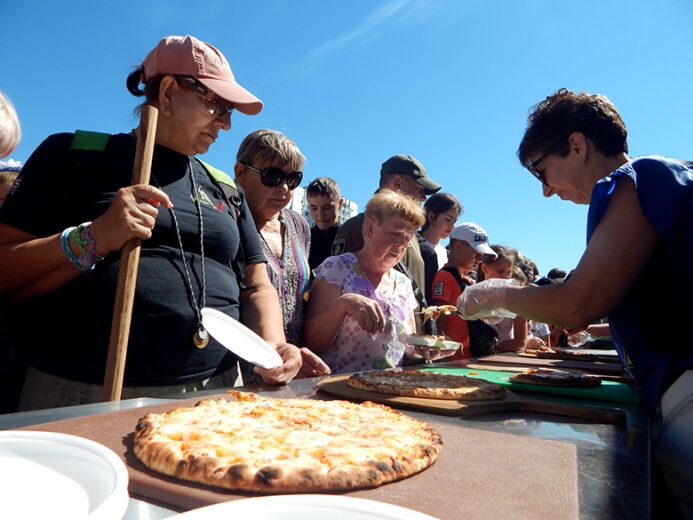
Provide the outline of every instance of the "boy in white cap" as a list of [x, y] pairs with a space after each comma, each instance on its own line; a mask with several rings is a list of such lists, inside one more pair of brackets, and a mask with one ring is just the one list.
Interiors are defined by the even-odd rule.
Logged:
[[[496, 254], [488, 244], [488, 236], [484, 229], [472, 222], [466, 222], [457, 226], [450, 234], [448, 263], [434, 275], [432, 287], [432, 305], [456, 305], [457, 299], [465, 288], [475, 282], [467, 276], [476, 269], [486, 255], [496, 258]], [[457, 315], [441, 316], [438, 322], [438, 330], [453, 340], [462, 343], [463, 347], [454, 354], [453, 359], [459, 359], [486, 354], [492, 351], [497, 345], [498, 336], [495, 330], [480, 320], [468, 321]]]

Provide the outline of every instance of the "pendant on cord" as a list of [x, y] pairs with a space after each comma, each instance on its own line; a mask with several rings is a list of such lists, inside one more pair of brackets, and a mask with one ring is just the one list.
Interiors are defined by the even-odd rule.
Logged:
[[193, 338], [193, 341], [196, 347], [201, 349], [206, 347], [209, 342], [209, 335], [207, 331], [201, 326], [196, 332]]

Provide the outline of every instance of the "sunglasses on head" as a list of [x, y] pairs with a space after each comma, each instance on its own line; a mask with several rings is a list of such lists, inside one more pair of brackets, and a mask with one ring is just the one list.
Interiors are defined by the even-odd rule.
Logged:
[[232, 114], [234, 107], [233, 103], [227, 101], [217, 96], [193, 77], [176, 75], [175, 78], [180, 85], [187, 89], [195, 91], [202, 97], [201, 102], [204, 109], [211, 115], [218, 117]]
[[263, 185], [270, 187], [275, 187], [285, 182], [290, 191], [291, 190], [295, 189], [301, 182], [303, 175], [302, 171], [294, 171], [287, 173], [280, 168], [276, 167], [268, 167], [261, 169], [256, 168], [246, 163], [240, 163], [244, 166], [249, 169], [260, 174], [260, 179]]

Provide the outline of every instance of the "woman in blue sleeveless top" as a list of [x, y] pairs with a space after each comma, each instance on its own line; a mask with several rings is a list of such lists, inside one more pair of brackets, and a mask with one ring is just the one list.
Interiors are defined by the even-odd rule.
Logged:
[[542, 322], [581, 327], [607, 315], [618, 350], [640, 385], [643, 401], [661, 422], [655, 453], [683, 513], [693, 518], [693, 438], [689, 433], [693, 427], [693, 344], [687, 330], [687, 322], [693, 314], [692, 279], [687, 270], [693, 254], [693, 166], [690, 162], [655, 156], [632, 159], [628, 155], [626, 126], [613, 104], [605, 97], [561, 89], [535, 106], [528, 119], [528, 126], [518, 151], [519, 160], [543, 185], [545, 197], [555, 195], [578, 204], [589, 204], [586, 252], [566, 283], [540, 287], [489, 289], [478, 283], [464, 292], [457, 306], [469, 317], [482, 316], [497, 308], [504, 308]]

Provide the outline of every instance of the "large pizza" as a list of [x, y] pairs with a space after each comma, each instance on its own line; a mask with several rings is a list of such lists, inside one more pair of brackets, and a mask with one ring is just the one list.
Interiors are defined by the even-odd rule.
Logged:
[[193, 407], [177, 408], [165, 413], [150, 413], [138, 421], [135, 432], [134, 451], [138, 458], [153, 470], [182, 479], [230, 489], [268, 493], [328, 491], [372, 487], [412, 475], [423, 470], [435, 462], [442, 448], [442, 440], [439, 434], [427, 424], [382, 405], [368, 402], [360, 404], [337, 400], [327, 401], [308, 399], [279, 399], [263, 398], [251, 393], [229, 391], [236, 400], [205, 400]]

